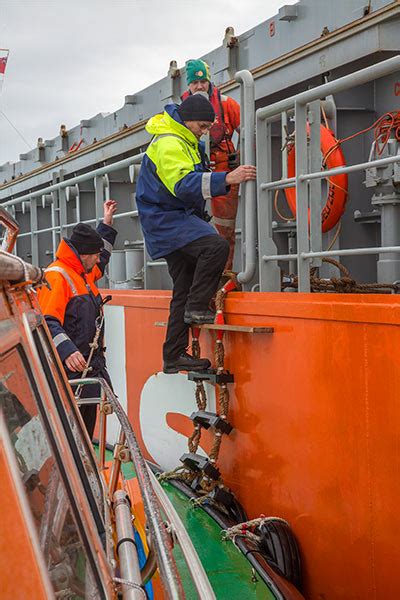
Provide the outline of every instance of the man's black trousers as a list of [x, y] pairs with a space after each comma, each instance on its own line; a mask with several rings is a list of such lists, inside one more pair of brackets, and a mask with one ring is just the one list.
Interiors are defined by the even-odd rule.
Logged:
[[229, 254], [229, 243], [221, 236], [212, 234], [200, 238], [173, 252], [165, 257], [170, 275], [173, 281], [173, 294], [171, 302], [166, 339], [163, 348], [163, 360], [174, 360], [184, 352], [188, 346], [189, 332], [189, 326], [184, 323], [184, 312], [195, 310], [208, 310], [210, 301], [217, 290], [218, 284]]

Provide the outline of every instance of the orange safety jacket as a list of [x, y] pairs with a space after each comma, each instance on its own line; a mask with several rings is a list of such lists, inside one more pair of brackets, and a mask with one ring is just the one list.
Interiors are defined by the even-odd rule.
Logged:
[[[41, 308], [49, 328], [55, 345], [62, 361], [78, 349], [86, 359], [90, 352], [90, 345], [96, 333], [96, 318], [100, 315], [101, 297], [95, 282], [103, 276], [105, 267], [109, 261], [117, 233], [113, 228], [101, 222], [96, 230], [103, 239], [105, 245], [100, 254], [100, 263], [94, 267], [90, 273], [86, 274], [78, 253], [69, 240], [65, 238], [60, 243], [56, 253], [57, 260], [50, 264], [46, 271], [46, 277], [51, 289], [44, 286], [40, 289], [38, 297]], [[99, 350], [91, 364], [94, 371], [104, 366], [102, 331], [99, 340]]]

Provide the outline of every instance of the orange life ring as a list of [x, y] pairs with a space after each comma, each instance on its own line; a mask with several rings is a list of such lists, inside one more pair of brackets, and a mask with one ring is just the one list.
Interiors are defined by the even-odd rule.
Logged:
[[[326, 232], [330, 230], [338, 223], [344, 212], [348, 194], [348, 179], [347, 174], [340, 174], [329, 177], [329, 181], [328, 196], [324, 207], [321, 213], [322, 232]], [[331, 130], [321, 125], [320, 131], [321, 151], [323, 158], [323, 163], [330, 169], [346, 165], [342, 150]], [[295, 177], [295, 146], [294, 143], [288, 151], [287, 162], [288, 178]], [[293, 216], [296, 216], [296, 188], [285, 188], [285, 193], [287, 201]], [[309, 133], [309, 125], [307, 129]]]

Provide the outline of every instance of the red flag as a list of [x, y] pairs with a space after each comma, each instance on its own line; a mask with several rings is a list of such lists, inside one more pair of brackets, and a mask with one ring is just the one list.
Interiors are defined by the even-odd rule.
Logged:
[[5, 73], [8, 56], [8, 51], [6, 50], [0, 50], [0, 75], [4, 75]]

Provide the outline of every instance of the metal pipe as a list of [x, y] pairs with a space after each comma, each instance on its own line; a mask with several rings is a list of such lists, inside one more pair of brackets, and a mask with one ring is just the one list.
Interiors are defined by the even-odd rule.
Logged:
[[400, 162], [400, 153], [399, 155], [387, 157], [382, 159], [375, 160], [348, 166], [336, 168], [324, 171], [320, 171], [312, 173], [299, 175], [299, 179], [302, 181], [308, 181], [316, 179], [325, 178], [336, 175], [346, 173], [354, 172], [367, 169], [373, 167], [380, 167], [388, 165], [393, 163]]
[[347, 75], [298, 94], [257, 110], [256, 115], [257, 120], [263, 120], [293, 108], [295, 103], [302, 104], [306, 104], [315, 100], [344, 91], [344, 90], [368, 83], [369, 81], [390, 75], [400, 69], [400, 56], [396, 56], [376, 64]]
[[[245, 192], [245, 219], [244, 223], [245, 241], [245, 262], [244, 269], [237, 275], [237, 279], [241, 284], [250, 282], [254, 276], [256, 269], [257, 224], [256, 181], [248, 181], [243, 184]], [[243, 70], [235, 73], [235, 78], [241, 85], [241, 100], [242, 112], [244, 119], [244, 123], [241, 123], [241, 132], [243, 127], [244, 153], [243, 164], [255, 165], [255, 86], [252, 74], [247, 70]]]
[[291, 187], [295, 187], [296, 180], [295, 176], [290, 178], [283, 178], [280, 180], [278, 180], [266, 183], [261, 183], [260, 186], [260, 190], [265, 191], [277, 189], [282, 189]]
[[[400, 162], [400, 155], [397, 155], [379, 159], [358, 164], [340, 167], [333, 169], [315, 172], [307, 174], [302, 174], [298, 177], [300, 181], [308, 181], [316, 179], [328, 178], [328, 177], [340, 174], [354, 172], [373, 167], [379, 167], [386, 166], [393, 163]], [[267, 190], [282, 189], [292, 187], [293, 188], [297, 178], [293, 177], [260, 184], [260, 189], [264, 191]]]
[[[393, 252], [400, 253], [400, 246], [394, 246], [390, 247], [377, 247], [335, 250], [316, 252], [304, 252], [300, 254], [301, 258], [306, 259], [316, 257], [320, 257], [362, 255], [368, 255], [389, 253]], [[263, 255], [262, 260], [266, 262], [271, 261], [289, 261], [294, 258], [298, 258], [298, 254], [284, 254], [282, 255]]]
[[146, 596], [141, 586], [142, 582], [132, 522], [132, 516], [126, 492], [122, 490], [118, 490], [113, 494], [114, 510], [117, 534], [117, 552], [119, 559], [121, 578], [126, 580], [132, 583], [137, 584], [138, 588], [122, 584], [123, 594], [124, 600], [143, 600]]
[[41, 269], [28, 263], [26, 263], [20, 258], [4, 251], [0, 249], [0, 280], [7, 280], [15, 282], [26, 280], [36, 283], [40, 281], [43, 273]]
[[302, 253], [310, 250], [308, 206], [308, 184], [300, 179], [301, 175], [307, 171], [307, 113], [306, 106], [301, 104], [296, 103], [295, 109], [296, 149], [295, 163], [296, 175], [296, 225], [297, 239], [298, 261], [297, 265], [298, 273], [298, 291], [303, 292], [310, 292], [310, 262], [302, 258]]
[[383, 247], [361, 248], [352, 249], [334, 250], [322, 252], [315, 252], [303, 253], [303, 258], [311, 258], [315, 256], [338, 256], [359, 255], [380, 254], [394, 252], [400, 252], [400, 246], [393, 246], [391, 247]]
[[[40, 234], [49, 232], [53, 232], [60, 231], [61, 227], [59, 224], [54, 226], [42, 229], [26, 232], [18, 235], [19, 238], [27, 236], [31, 236], [33, 234]], [[138, 211], [130, 211], [114, 215], [114, 219], [128, 216], [132, 216], [137, 217], [138, 215]], [[79, 223], [83, 223], [87, 224], [94, 223], [97, 219], [88, 219], [90, 220], [79, 221], [72, 223], [67, 223], [63, 226], [68, 228], [73, 227]]]
[[99, 468], [104, 471], [105, 463], [106, 438], [107, 432], [107, 415], [105, 411], [105, 405], [106, 399], [104, 391], [102, 389], [101, 396], [100, 408], [99, 431]]
[[126, 212], [115, 214], [113, 218], [116, 219], [129, 216], [136, 217], [138, 216], [138, 210], [134, 210]]
[[34, 192], [29, 193], [14, 199], [2, 203], [2, 207], [18, 204], [26, 200], [37, 197], [49, 192], [61, 189], [92, 179], [97, 176], [112, 172], [128, 166], [134, 164], [140, 163], [145, 153], [141, 153], [132, 157], [116, 162], [78, 176], [73, 177], [52, 185], [46, 187]]

